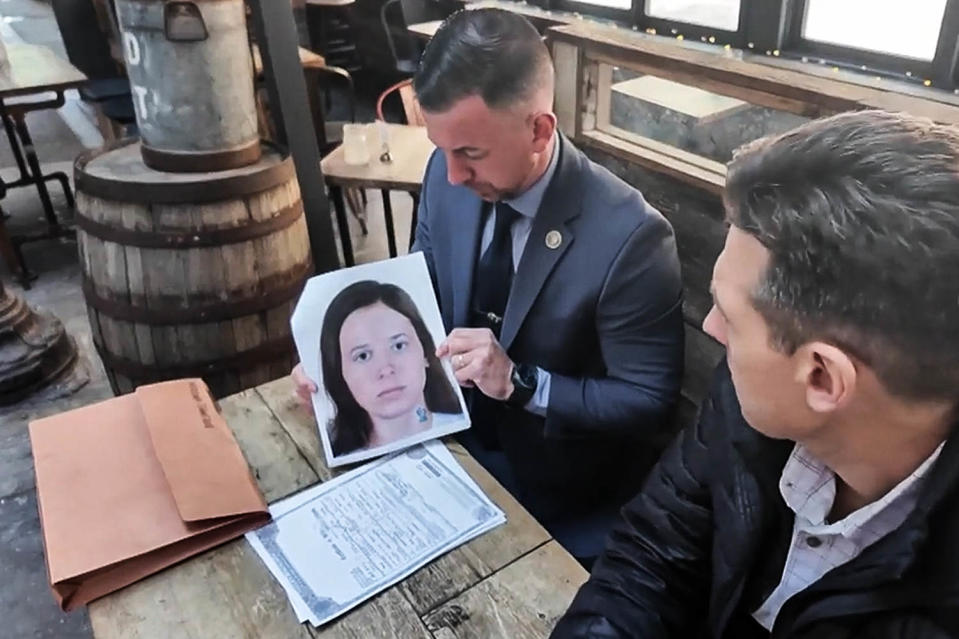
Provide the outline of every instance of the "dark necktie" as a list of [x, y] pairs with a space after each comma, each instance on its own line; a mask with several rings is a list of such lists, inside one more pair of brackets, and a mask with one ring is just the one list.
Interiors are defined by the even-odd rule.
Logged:
[[495, 207], [495, 221], [492, 240], [477, 264], [474, 289], [474, 309], [478, 315], [478, 325], [487, 326], [498, 336], [510, 291], [514, 268], [512, 239], [510, 230], [513, 223], [520, 214], [504, 202], [498, 202]]

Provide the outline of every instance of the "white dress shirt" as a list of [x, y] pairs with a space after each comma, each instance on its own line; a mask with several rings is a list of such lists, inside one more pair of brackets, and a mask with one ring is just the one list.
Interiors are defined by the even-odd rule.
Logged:
[[[558, 165], [559, 153], [559, 138], [554, 134], [552, 154], [548, 167], [542, 176], [523, 193], [510, 200], [505, 200], [519, 215], [510, 228], [512, 247], [514, 273], [519, 264], [531, 231], [532, 225], [546, 190]], [[537, 389], [525, 408], [535, 414], [545, 417], [547, 411], [550, 385], [549, 373], [538, 367]], [[484, 253], [492, 241], [495, 224], [495, 217], [491, 211], [486, 220], [482, 233], [479, 257]]]
[[793, 532], [781, 582], [753, 614], [754, 620], [771, 632], [778, 613], [788, 599], [820, 579], [829, 571], [856, 558], [863, 550], [900, 526], [915, 507], [923, 479], [941, 452], [942, 444], [909, 476], [881, 498], [851, 513], [841, 520], [829, 524], [826, 519], [833, 506], [836, 492], [836, 477], [832, 471], [816, 459], [798, 443], [783, 469], [780, 484], [780, 491], [786, 503], [795, 514]]

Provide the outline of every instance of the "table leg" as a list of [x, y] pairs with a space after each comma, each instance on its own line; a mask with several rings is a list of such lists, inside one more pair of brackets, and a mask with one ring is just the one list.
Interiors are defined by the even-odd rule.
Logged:
[[329, 188], [331, 198], [333, 201], [344, 257], [345, 266], [354, 266], [354, 257], [352, 249], [352, 245], [342, 188], [331, 184]]
[[396, 245], [394, 224], [390, 196], [390, 191], [387, 189], [381, 189], [386, 226], [389, 254], [391, 258], [397, 256], [397, 250]]
[[410, 195], [413, 201], [409, 240], [409, 248], [411, 249], [415, 241], [415, 234], [418, 221], [418, 209], [420, 196], [418, 192], [410, 192]]
[[29, 179], [28, 171], [11, 117], [4, 111], [2, 118], [3, 124], [11, 149], [13, 155], [19, 171], [20, 177], [17, 183], [27, 183]]
[[[30, 173], [38, 192], [48, 224], [55, 231], [59, 225], [40, 165], [28, 130], [25, 121], [25, 114], [15, 113], [12, 115], [18, 137], [22, 143]], [[68, 196], [69, 200], [73, 198]]]

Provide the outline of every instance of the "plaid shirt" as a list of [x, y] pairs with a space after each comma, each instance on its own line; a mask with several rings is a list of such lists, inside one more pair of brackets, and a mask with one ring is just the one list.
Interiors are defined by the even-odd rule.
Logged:
[[831, 570], [857, 557], [863, 550], [900, 526], [915, 506], [922, 479], [938, 457], [942, 448], [942, 444], [916, 470], [880, 499], [853, 512], [840, 521], [827, 523], [826, 519], [833, 505], [836, 492], [835, 474], [797, 443], [783, 470], [780, 482], [780, 491], [786, 503], [795, 514], [792, 537], [781, 581], [761, 606], [753, 614], [754, 620], [771, 632], [778, 612], [789, 598], [818, 580]]

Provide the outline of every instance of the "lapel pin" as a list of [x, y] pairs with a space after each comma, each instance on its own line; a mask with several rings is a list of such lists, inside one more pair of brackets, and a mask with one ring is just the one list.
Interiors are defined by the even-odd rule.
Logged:
[[556, 230], [551, 230], [546, 234], [545, 241], [546, 246], [550, 249], [557, 249], [562, 243], [562, 236], [560, 232]]

